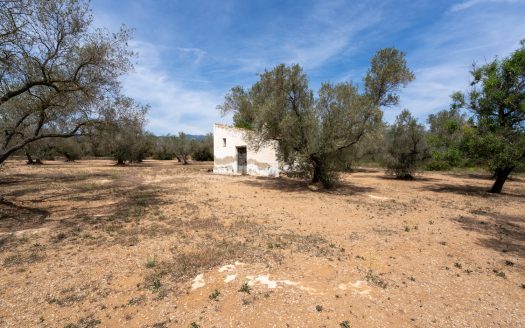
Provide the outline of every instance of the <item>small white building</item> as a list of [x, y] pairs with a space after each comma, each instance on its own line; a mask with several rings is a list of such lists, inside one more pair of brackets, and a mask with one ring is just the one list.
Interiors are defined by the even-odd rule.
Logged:
[[279, 165], [276, 154], [276, 143], [261, 146], [257, 151], [247, 143], [247, 137], [250, 132], [249, 130], [227, 126], [222, 124], [215, 124], [213, 129], [214, 145], [214, 165], [213, 172], [217, 174], [245, 174], [270, 177], [278, 177], [280, 172]]

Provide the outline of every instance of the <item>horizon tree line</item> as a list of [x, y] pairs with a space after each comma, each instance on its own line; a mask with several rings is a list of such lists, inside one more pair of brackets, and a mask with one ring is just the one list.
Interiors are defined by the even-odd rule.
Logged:
[[[394, 48], [379, 49], [371, 59], [370, 66], [360, 84], [350, 81], [339, 83], [324, 82], [316, 93], [310, 89], [307, 76], [299, 65], [278, 65], [259, 74], [259, 80], [249, 88], [238, 86], [231, 89], [218, 109], [224, 114], [232, 113], [235, 126], [252, 130], [254, 137], [250, 141], [256, 148], [270, 141], [277, 141], [279, 159], [294, 171], [327, 188], [333, 187], [337, 182], [338, 172], [346, 170], [360, 160], [369, 159], [379, 162], [392, 174], [402, 179], [412, 179], [419, 168], [438, 169], [467, 166], [482, 166], [492, 171], [495, 181], [490, 192], [499, 193], [510, 174], [525, 169], [525, 39], [519, 48], [506, 58], [493, 60], [481, 66], [473, 65], [471, 84], [466, 91], [453, 93], [450, 109], [428, 116], [428, 129], [407, 110], [402, 111], [393, 124], [388, 125], [383, 122], [383, 111], [399, 104], [400, 91], [415, 78], [406, 61], [404, 53]], [[175, 158], [185, 164], [189, 157], [211, 159], [213, 139], [209, 135], [200, 144], [184, 135], [155, 137], [144, 129], [149, 106], [140, 104], [122, 93], [120, 78], [133, 69], [132, 60], [136, 54], [128, 48], [132, 30], [124, 27], [114, 33], [93, 26], [93, 14], [87, 0], [4, 1], [0, 14], [0, 165], [13, 155], [22, 155], [34, 164], [59, 153], [70, 161], [86, 154], [113, 156], [120, 166], [128, 162], [139, 162], [150, 156], [161, 159]]]

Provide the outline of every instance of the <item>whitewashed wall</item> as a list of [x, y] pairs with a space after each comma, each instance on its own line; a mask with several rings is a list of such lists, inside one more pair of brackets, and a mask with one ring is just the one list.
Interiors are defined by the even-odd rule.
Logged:
[[[214, 143], [214, 167], [213, 172], [219, 174], [239, 174], [237, 160], [237, 147], [245, 146], [247, 150], [247, 174], [252, 175], [274, 177], [279, 176], [279, 164], [276, 155], [275, 144], [262, 147], [257, 151], [250, 147], [246, 141], [246, 133], [250, 133], [247, 130], [235, 128], [220, 124], [215, 124], [213, 129]], [[224, 137], [226, 140], [226, 147], [223, 141]]]

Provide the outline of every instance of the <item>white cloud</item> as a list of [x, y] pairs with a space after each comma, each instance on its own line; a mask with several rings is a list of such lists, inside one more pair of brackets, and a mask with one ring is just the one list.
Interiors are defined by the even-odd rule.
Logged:
[[139, 61], [135, 66], [135, 71], [127, 76], [123, 82], [125, 93], [141, 102], [151, 105], [150, 117], [147, 128], [158, 134], [176, 133], [182, 131], [192, 134], [202, 134], [211, 132], [213, 123], [222, 120], [215, 106], [223, 99], [221, 95], [211, 91], [202, 91], [189, 88], [184, 84], [185, 80], [175, 80], [170, 73], [162, 68], [162, 62], [159, 48], [149, 43], [142, 41], [135, 41], [130, 45], [140, 53]]
[[[474, 62], [481, 65], [492, 60], [497, 56], [501, 58], [507, 56], [517, 48], [525, 30], [525, 20], [515, 15], [504, 15], [514, 9], [510, 6], [499, 11], [490, 11], [480, 8], [463, 12], [460, 20], [447, 15], [430, 29], [421, 35], [420, 43], [416, 51], [409, 54], [408, 63], [413, 64], [416, 80], [408, 86], [402, 95], [400, 108], [386, 111], [385, 118], [388, 122], [392, 121], [402, 108], [407, 108], [424, 123], [428, 115], [450, 107], [450, 95], [456, 91], [464, 91], [468, 88], [471, 77], [469, 72]], [[472, 6], [480, 1], [467, 1], [469, 5]]]
[[182, 57], [189, 57], [192, 61], [193, 64], [196, 65], [200, 64], [205, 55], [207, 55], [207, 52], [201, 49], [197, 48], [190, 48], [178, 47], [177, 49]]
[[456, 12], [468, 9], [474, 6], [484, 3], [513, 3], [518, 1], [516, 0], [468, 0], [456, 4], [452, 6], [451, 7], [449, 11], [452, 12]]
[[353, 39], [360, 33], [381, 21], [382, 11], [379, 6], [374, 6], [354, 4], [350, 5], [346, 1], [337, 0], [333, 1], [321, 1], [307, 11], [310, 12], [292, 27], [277, 25], [263, 35], [258, 35], [254, 38], [242, 40], [244, 45], [244, 52], [233, 60], [240, 73], [254, 73], [269, 69], [280, 63], [291, 64], [297, 63], [307, 70], [317, 69], [338, 56], [344, 53], [348, 54], [354, 48], [351, 44]]
[[444, 63], [415, 70], [416, 80], [411, 83], [403, 92], [401, 96], [401, 105], [397, 108], [389, 109], [385, 110], [385, 120], [391, 123], [404, 107], [408, 109], [424, 123], [429, 114], [448, 108], [450, 101], [450, 95], [455, 91], [463, 90], [468, 86], [469, 78], [469, 65], [464, 65], [458, 64], [452, 65]]

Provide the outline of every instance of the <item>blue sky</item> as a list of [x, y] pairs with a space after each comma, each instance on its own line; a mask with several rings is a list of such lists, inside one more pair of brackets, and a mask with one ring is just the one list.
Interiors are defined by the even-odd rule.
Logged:
[[231, 123], [231, 117], [221, 117], [216, 109], [229, 89], [235, 85], [250, 86], [257, 80], [257, 73], [281, 63], [302, 65], [309, 77], [311, 89], [317, 90], [322, 82], [361, 81], [376, 50], [386, 47], [395, 47], [406, 52], [409, 65], [417, 77], [402, 93], [400, 107], [386, 109], [384, 119], [390, 123], [403, 108], [410, 109], [423, 123], [430, 113], [448, 108], [450, 95], [453, 91], [466, 89], [469, 81], [469, 70], [474, 61], [481, 64], [498, 56], [503, 58], [519, 47], [519, 40], [525, 38], [525, 0], [395, 1], [346, 1], [342, 0], [302, 1], [194, 0], [190, 1], [166, 0], [91, 0], [97, 26], [116, 31], [122, 23], [135, 29], [133, 41], [129, 44], [139, 55], [135, 61], [135, 70], [123, 79], [124, 93], [151, 107], [147, 129], [156, 134], [184, 132], [198, 134], [210, 132], [214, 122]]

